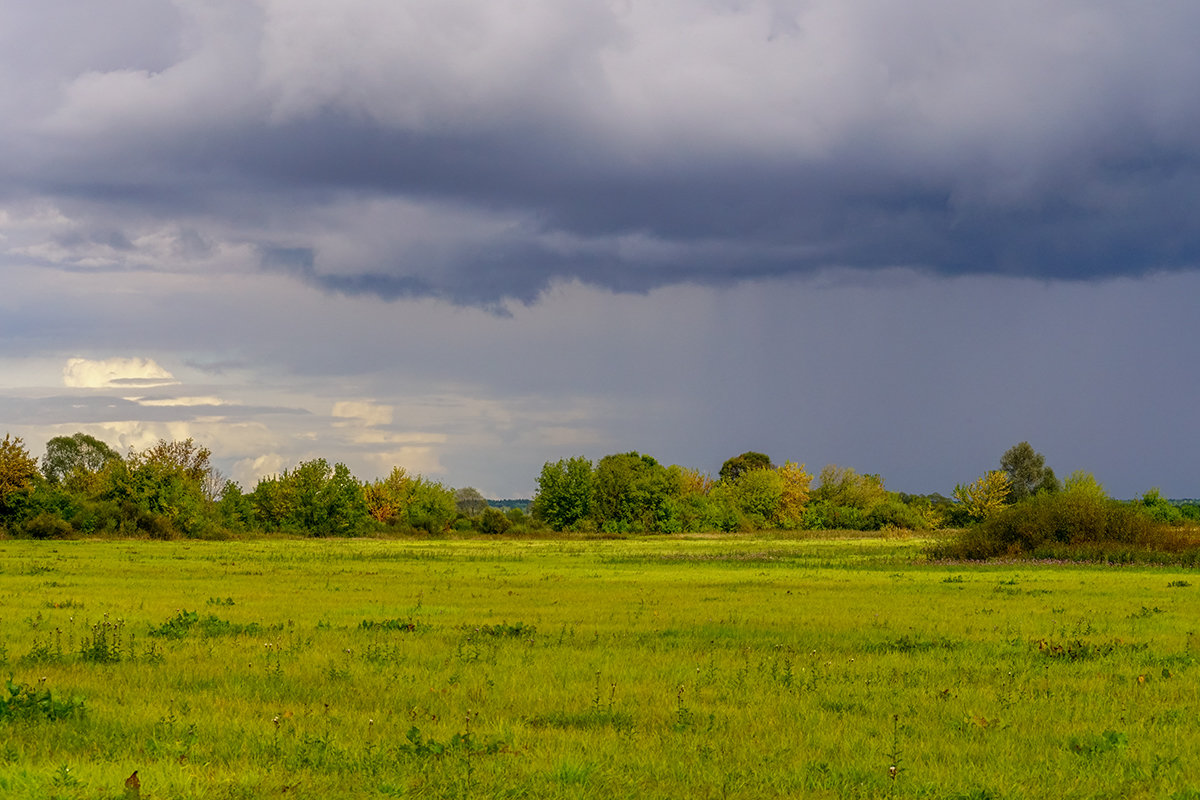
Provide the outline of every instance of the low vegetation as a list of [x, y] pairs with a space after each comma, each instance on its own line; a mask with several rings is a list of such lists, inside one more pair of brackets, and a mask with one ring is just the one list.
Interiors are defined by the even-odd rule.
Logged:
[[218, 539], [280, 534], [300, 537], [498, 535], [529, 537], [565, 533], [613, 537], [642, 533], [744, 533], [784, 531], [926, 531], [962, 529], [961, 537], [938, 551], [947, 558], [1104, 555], [1109, 552], [1172, 554], [1172, 558], [1189, 559], [1200, 522], [1200, 504], [1171, 502], [1152, 489], [1134, 502], [1110, 500], [1090, 473], [1076, 473], [1062, 483], [1026, 441], [1003, 454], [1000, 468], [955, 488], [953, 496], [904, 494], [886, 489], [882, 476], [830, 464], [815, 477], [792, 460], [777, 467], [766, 454], [750, 451], [726, 460], [717, 478], [679, 465], [666, 466], [637, 451], [606, 456], [595, 463], [581, 456], [545, 463], [538, 477], [533, 501], [494, 507], [472, 487], [452, 488], [396, 466], [386, 477], [364, 482], [342, 465], [317, 458], [259, 480], [252, 492], [225, 478], [211, 465], [211, 451], [191, 440], [165, 442], [122, 457], [101, 440], [81, 433], [51, 439], [39, 466], [19, 438], [0, 441], [0, 535], [50, 540], [83, 537]]
[[902, 537], [817, 539], [776, 536], [633, 537], [618, 541], [282, 539], [246, 541], [0, 541], [0, 665], [9, 677], [0, 694], [0, 795], [17, 800], [117, 800], [136, 769], [142, 797], [170, 800], [241, 798], [787, 798], [1190, 798], [1200, 796], [1200, 755], [1193, 746], [1200, 652], [1194, 629], [1200, 602], [1191, 572], [1179, 567], [932, 563], [923, 556], [929, 540]]

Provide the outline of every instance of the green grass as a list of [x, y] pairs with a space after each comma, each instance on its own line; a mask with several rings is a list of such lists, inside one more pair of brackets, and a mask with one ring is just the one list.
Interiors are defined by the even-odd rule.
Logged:
[[875, 797], [974, 798], [1200, 797], [1199, 589], [1183, 569], [1062, 565], [933, 565], [923, 562], [921, 541], [749, 539], [730, 537], [588, 541], [500, 541], [0, 542], [0, 667], [11, 680], [0, 701], [0, 796], [18, 798], [124, 798], [123, 779], [138, 769], [144, 798], [664, 798]]

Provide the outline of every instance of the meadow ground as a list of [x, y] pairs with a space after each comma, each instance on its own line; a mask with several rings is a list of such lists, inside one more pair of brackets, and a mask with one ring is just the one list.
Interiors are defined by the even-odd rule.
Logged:
[[124, 798], [126, 776], [138, 769], [142, 798], [823, 798], [1200, 798], [1200, 577], [1182, 569], [1041, 564], [926, 564], [918, 541], [651, 537], [618, 541], [483, 541], [269, 540], [234, 542], [0, 542], [0, 662], [9, 690], [0, 689], [0, 795], [10, 798]]

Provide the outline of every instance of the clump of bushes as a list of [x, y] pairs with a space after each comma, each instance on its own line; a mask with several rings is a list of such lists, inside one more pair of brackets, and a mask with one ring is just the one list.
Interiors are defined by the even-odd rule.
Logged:
[[1145, 512], [1139, 504], [1124, 503], [1105, 496], [1102, 491], [1067, 490], [1055, 493], [1041, 493], [1003, 509], [975, 526], [965, 529], [952, 539], [934, 545], [929, 552], [934, 559], [986, 560], [996, 558], [1060, 558], [1111, 561], [1161, 560], [1162, 554], [1173, 554], [1170, 560], [1191, 561], [1200, 549], [1200, 543], [1188, 531], [1173, 527]]

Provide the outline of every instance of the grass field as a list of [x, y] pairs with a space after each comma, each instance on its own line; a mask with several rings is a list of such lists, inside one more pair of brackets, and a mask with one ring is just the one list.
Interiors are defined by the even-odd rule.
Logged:
[[926, 564], [916, 541], [653, 538], [614, 541], [498, 541], [0, 542], [0, 657], [10, 690], [0, 693], [0, 796], [8, 798], [125, 798], [124, 779], [138, 769], [142, 798], [768, 798], [773, 797], [1200, 798], [1200, 578], [1182, 569], [1015, 564], [986, 566]]

